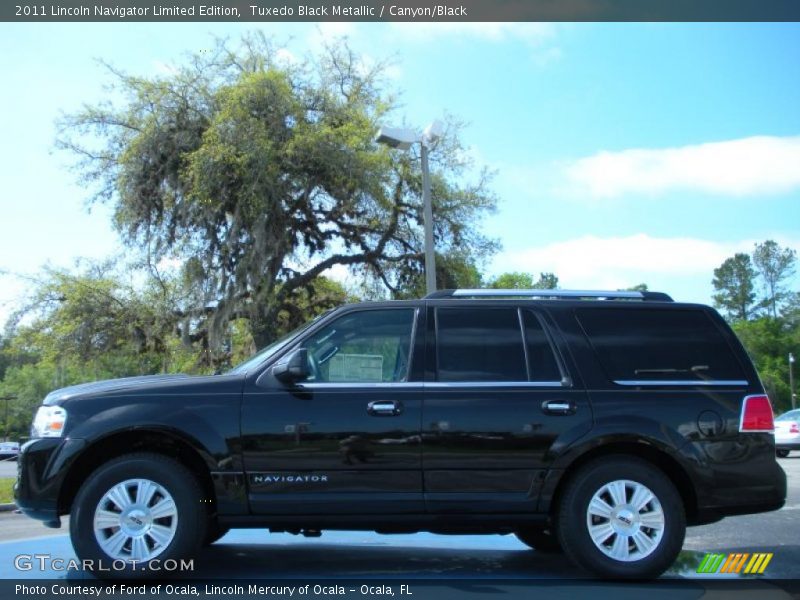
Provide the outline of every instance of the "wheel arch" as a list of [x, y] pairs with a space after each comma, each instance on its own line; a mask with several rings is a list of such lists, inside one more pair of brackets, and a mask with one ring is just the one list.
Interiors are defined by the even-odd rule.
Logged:
[[682, 500], [687, 520], [690, 522], [698, 518], [698, 500], [693, 481], [688, 471], [679, 460], [664, 448], [650, 440], [639, 438], [629, 438], [598, 442], [576, 455], [562, 468], [560, 477], [550, 492], [544, 491], [539, 509], [552, 515], [560, 504], [561, 498], [569, 482], [583, 466], [593, 461], [612, 455], [638, 458], [647, 462], [657, 468], [669, 478]]
[[199, 444], [174, 431], [161, 428], [139, 428], [117, 431], [106, 435], [82, 449], [69, 468], [60, 489], [58, 501], [58, 514], [68, 514], [79, 489], [90, 474], [107, 462], [124, 455], [141, 452], [148, 452], [167, 456], [183, 464], [197, 479], [208, 503], [209, 514], [216, 513], [216, 496], [211, 475], [213, 459], [201, 450]]

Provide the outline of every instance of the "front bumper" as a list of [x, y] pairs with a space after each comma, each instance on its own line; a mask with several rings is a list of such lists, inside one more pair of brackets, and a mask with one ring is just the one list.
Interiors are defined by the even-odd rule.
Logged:
[[780, 435], [776, 433], [775, 438], [775, 445], [777, 450], [800, 450], [800, 435], [794, 434], [788, 434]]
[[21, 448], [17, 463], [17, 479], [14, 489], [15, 501], [20, 510], [29, 517], [44, 521], [46, 525], [57, 527], [60, 523], [59, 519], [60, 509], [59, 502], [63, 485], [70, 467], [85, 445], [84, 439], [40, 438], [28, 441]]
[[775, 446], [777, 450], [800, 450], [800, 442], [796, 441], [792, 442], [780, 442], [776, 440]]

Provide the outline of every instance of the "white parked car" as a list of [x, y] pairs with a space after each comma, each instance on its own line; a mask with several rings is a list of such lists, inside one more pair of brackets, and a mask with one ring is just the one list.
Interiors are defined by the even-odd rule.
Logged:
[[782, 457], [788, 456], [791, 450], [800, 450], [800, 409], [796, 409], [785, 413], [775, 418], [774, 425], [776, 452], [777, 456]]
[[15, 442], [0, 442], [0, 460], [7, 459], [16, 459], [20, 452], [20, 447], [19, 443]]

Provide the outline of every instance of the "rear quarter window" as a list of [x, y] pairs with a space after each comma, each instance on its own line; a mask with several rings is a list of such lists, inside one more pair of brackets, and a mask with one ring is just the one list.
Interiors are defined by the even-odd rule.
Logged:
[[667, 310], [637, 308], [618, 309], [577, 309], [576, 316], [609, 379], [619, 382], [648, 381], [741, 381], [746, 379], [741, 365], [719, 328], [703, 310]]

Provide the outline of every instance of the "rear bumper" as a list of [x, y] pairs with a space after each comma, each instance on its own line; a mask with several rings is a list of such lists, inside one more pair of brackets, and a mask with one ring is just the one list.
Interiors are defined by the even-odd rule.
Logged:
[[29, 517], [44, 521], [48, 526], [59, 526], [59, 500], [63, 484], [68, 470], [77, 454], [85, 445], [85, 441], [80, 439], [41, 438], [28, 441], [22, 446], [17, 465], [18, 476], [14, 489], [15, 501], [20, 510]]
[[753, 434], [743, 443], [711, 443], [694, 447], [705, 452], [706, 463], [697, 467], [694, 473], [698, 480], [698, 514], [718, 518], [728, 516], [765, 512], [779, 509], [784, 505], [787, 492], [786, 474], [776, 460], [774, 442], [771, 435]]

